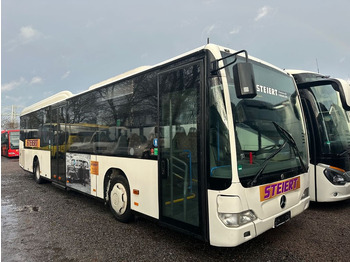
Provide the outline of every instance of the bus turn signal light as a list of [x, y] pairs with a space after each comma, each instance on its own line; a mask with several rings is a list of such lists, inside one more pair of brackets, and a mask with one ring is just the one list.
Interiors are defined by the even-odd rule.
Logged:
[[332, 169], [334, 169], [340, 171], [344, 173], [345, 171], [345, 170], [337, 167], [331, 166], [329, 167]]

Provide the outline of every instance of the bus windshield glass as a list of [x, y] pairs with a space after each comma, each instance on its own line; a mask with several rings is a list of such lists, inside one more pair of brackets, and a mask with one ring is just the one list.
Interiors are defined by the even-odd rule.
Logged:
[[[226, 67], [226, 76], [229, 88], [232, 113], [234, 120], [236, 142], [237, 168], [240, 181], [244, 187], [248, 187], [272, 182], [292, 177], [305, 172], [307, 168], [308, 158], [305, 133], [302, 120], [301, 108], [293, 78], [275, 69], [253, 61], [253, 66], [257, 90], [257, 96], [252, 99], [238, 99], [235, 92], [232, 66]], [[233, 61], [233, 57], [223, 60], [227, 64]], [[244, 60], [237, 59], [239, 63]], [[223, 53], [223, 58], [228, 54]]]
[[315, 98], [317, 106], [316, 114], [317, 128], [319, 129], [321, 136], [321, 146], [322, 154], [332, 154], [340, 156], [341, 155], [347, 154], [350, 148], [350, 126], [349, 111], [345, 111], [342, 106], [339, 92], [338, 92], [330, 85], [316, 86], [310, 88], [312, 93]]
[[19, 149], [19, 132], [10, 132], [10, 143], [11, 149]]

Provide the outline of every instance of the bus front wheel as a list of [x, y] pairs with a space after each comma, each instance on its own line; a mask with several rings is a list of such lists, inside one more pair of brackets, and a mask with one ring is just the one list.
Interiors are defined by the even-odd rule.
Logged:
[[122, 175], [118, 175], [112, 179], [110, 183], [109, 198], [109, 204], [111, 211], [118, 221], [124, 222], [125, 223], [129, 222], [132, 218], [132, 215], [130, 207], [130, 191], [129, 187], [128, 182], [125, 177], [121, 176]]
[[34, 172], [34, 178], [36, 182], [36, 183], [40, 184], [44, 181], [43, 180], [40, 175], [40, 167], [39, 162], [37, 159], [34, 163], [33, 174]]

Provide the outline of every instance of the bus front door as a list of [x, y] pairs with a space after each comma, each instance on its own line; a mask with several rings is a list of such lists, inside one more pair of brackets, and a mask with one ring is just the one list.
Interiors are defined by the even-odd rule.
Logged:
[[65, 121], [64, 112], [63, 108], [56, 108], [52, 110], [52, 133], [51, 142], [52, 140], [51, 150], [51, 179], [55, 182], [59, 184], [66, 185], [66, 174], [65, 149], [66, 145], [65, 140]]
[[198, 158], [200, 147], [199, 129], [200, 125], [200, 91], [203, 67], [201, 62], [194, 62], [186, 66], [163, 72], [158, 75], [158, 86], [160, 95], [159, 110], [160, 113], [158, 139], [159, 162], [160, 198], [160, 219], [165, 222], [183, 228], [187, 228], [191, 231], [195, 232], [199, 230], [202, 218], [200, 205], [201, 201], [200, 188], [200, 184], [201, 180], [200, 176]]

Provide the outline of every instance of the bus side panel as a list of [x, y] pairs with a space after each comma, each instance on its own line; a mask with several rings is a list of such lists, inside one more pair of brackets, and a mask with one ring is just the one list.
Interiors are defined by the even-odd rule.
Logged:
[[37, 155], [39, 159], [40, 167], [40, 175], [48, 179], [51, 179], [51, 152], [49, 151], [37, 150]]
[[33, 150], [24, 148], [23, 151], [22, 155], [24, 160], [24, 165], [23, 167], [26, 171], [33, 172], [33, 162], [35, 154], [34, 154]]
[[24, 142], [20, 140], [19, 143], [19, 164], [21, 168], [26, 169], [25, 166], [25, 162], [26, 164], [25, 160], [24, 147]]
[[98, 163], [99, 163], [97, 159], [97, 155], [92, 155], [94, 156], [91, 156], [90, 168], [90, 172], [91, 190], [91, 195], [94, 195], [92, 196], [97, 197], [97, 191], [98, 185], [97, 185], [99, 173], [99, 167]]
[[40, 168], [40, 175], [48, 179], [51, 179], [51, 158], [50, 151], [39, 150], [22, 148], [21, 150], [20, 148], [20, 158], [19, 163], [21, 167], [25, 170], [29, 172], [33, 172], [33, 166], [34, 158], [38, 156]]
[[151, 160], [145, 160], [126, 158], [121, 158], [101, 156], [97, 156], [97, 163], [94, 165], [98, 165], [97, 186], [97, 197], [102, 198], [104, 197], [104, 178], [108, 170], [111, 168], [119, 169], [124, 172], [129, 183], [130, 188], [131, 206], [130, 204], [131, 209], [154, 218], [159, 219], [158, 181], [158, 162]]

